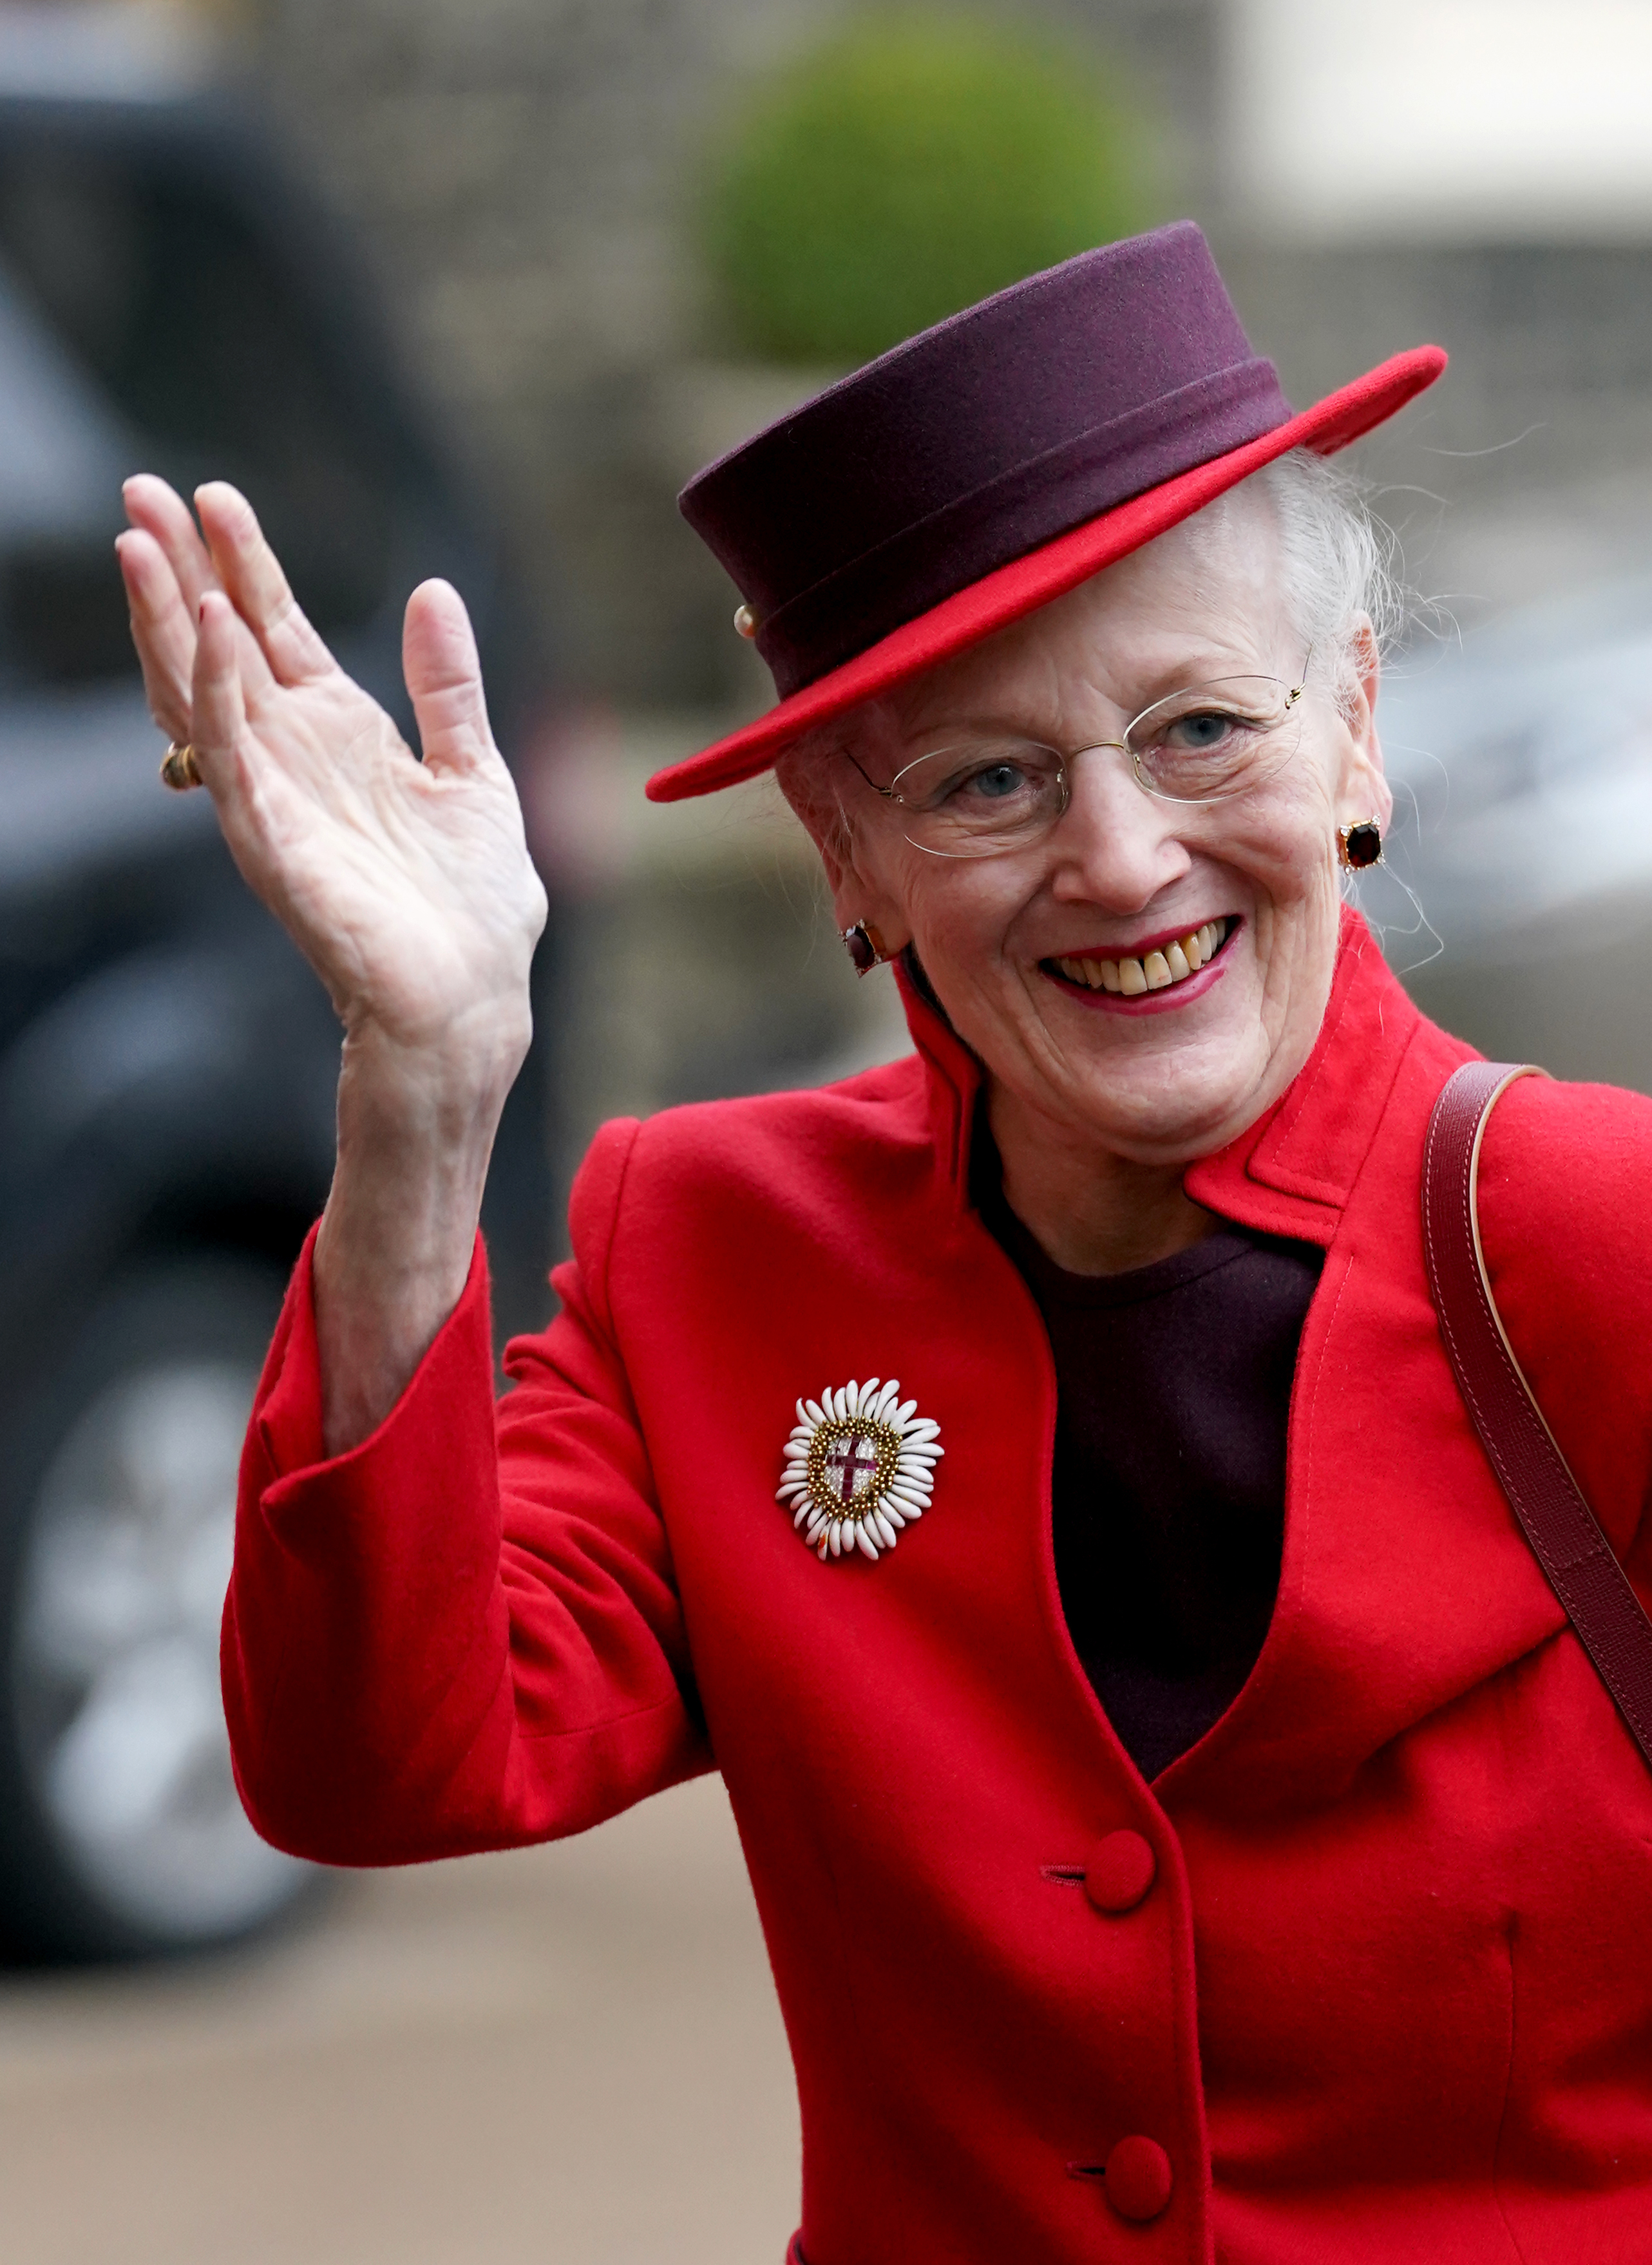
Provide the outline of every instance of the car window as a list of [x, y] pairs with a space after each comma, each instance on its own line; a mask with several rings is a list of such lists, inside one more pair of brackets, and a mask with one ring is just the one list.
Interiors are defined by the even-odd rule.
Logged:
[[[327, 328], [324, 303], [208, 171], [157, 147], [106, 153], [41, 135], [8, 136], [0, 147], [0, 259], [86, 390], [100, 396], [103, 431], [127, 437], [129, 467], [157, 470], [185, 492], [213, 475], [234, 479], [252, 498], [310, 615], [329, 636], [365, 623], [383, 601], [395, 535], [399, 486], [395, 444], [342, 365], [348, 346]], [[119, 520], [115, 493], [94, 539], [82, 519], [0, 531], [4, 659], [10, 676], [59, 681], [127, 666], [124, 607], [107, 544]], [[5, 353], [0, 350], [0, 422], [14, 415]], [[104, 451], [91, 448], [87, 460], [105, 477]]]

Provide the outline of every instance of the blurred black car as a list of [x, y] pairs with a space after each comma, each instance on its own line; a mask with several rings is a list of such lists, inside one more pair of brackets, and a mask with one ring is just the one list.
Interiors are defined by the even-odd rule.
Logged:
[[[502, 744], [532, 693], [494, 554], [398, 382], [360, 276], [251, 112], [225, 95], [178, 84], [79, 36], [68, 11], [0, 24], [0, 1948], [19, 1957], [137, 1955], [221, 1942], [266, 1924], [306, 1892], [311, 1875], [254, 1838], [234, 1794], [218, 1693], [216, 1650], [240, 1434], [287, 1273], [330, 1178], [338, 1033], [322, 989], [234, 875], [205, 796], [171, 797], [156, 782], [160, 742], [142, 701], [112, 550], [124, 473], [157, 470], [186, 492], [206, 476], [233, 477], [257, 506], [308, 610], [351, 670], [400, 714], [399, 622], [406, 591], [437, 570], [461, 586], [477, 615]], [[513, 1100], [489, 1196], [501, 1320], [519, 1325], [540, 1312], [549, 1235], [544, 1085], [535, 1058]]]

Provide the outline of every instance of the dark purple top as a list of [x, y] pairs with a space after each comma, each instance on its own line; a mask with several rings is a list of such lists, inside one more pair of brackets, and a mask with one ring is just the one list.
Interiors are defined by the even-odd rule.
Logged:
[[1319, 1249], [1225, 1225], [1195, 1247], [1143, 1269], [1101, 1278], [1070, 1275], [1053, 1264], [1004, 1201], [991, 1140], [980, 1140], [977, 1193], [985, 1221], [1026, 1279], [1050, 1334], [1059, 1387], [1052, 1490], [1054, 1556], [1061, 1600], [1075, 1650], [1112, 1725], [1144, 1776], [1151, 1779], [1197, 1741], [1229, 1706], [1255, 1664], [1274, 1608], [1282, 1556], [1287, 1412], [1300, 1333], [1323, 1260]]

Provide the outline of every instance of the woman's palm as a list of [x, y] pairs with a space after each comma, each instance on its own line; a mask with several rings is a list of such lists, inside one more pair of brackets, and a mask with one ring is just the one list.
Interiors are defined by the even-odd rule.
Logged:
[[462, 603], [446, 584], [425, 584], [409, 603], [404, 659], [426, 760], [417, 761], [386, 712], [343, 672], [297, 610], [248, 506], [232, 490], [215, 485], [197, 496], [207, 550], [181, 501], [163, 483], [145, 477], [127, 486], [134, 533], [122, 538], [121, 553], [151, 707], [162, 729], [191, 744], [242, 874], [306, 951], [349, 1029], [371, 1022], [398, 1045], [445, 1045], [478, 1018], [526, 1016], [528, 964], [544, 915], [544, 894], [528, 859], [515, 790], [488, 727], [474, 643]]

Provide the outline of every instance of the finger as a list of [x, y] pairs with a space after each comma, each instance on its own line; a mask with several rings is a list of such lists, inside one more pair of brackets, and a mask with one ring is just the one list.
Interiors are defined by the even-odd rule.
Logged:
[[[197, 618], [200, 601], [208, 592], [220, 591], [224, 586], [186, 504], [165, 481], [154, 475], [139, 474], [124, 483], [123, 498], [134, 528], [153, 537], [163, 550], [175, 577], [192, 626]], [[244, 684], [250, 691], [261, 690], [271, 680], [271, 673], [259, 642], [250, 627], [242, 624], [238, 634], [242, 647], [240, 663]]]
[[195, 500], [213, 563], [226, 591], [258, 639], [276, 681], [291, 686], [331, 674], [335, 665], [331, 653], [300, 609], [279, 562], [246, 499], [228, 482], [211, 482], [196, 490]]
[[115, 546], [127, 592], [132, 633], [142, 671], [147, 701], [156, 725], [174, 740], [187, 740], [191, 728], [192, 682], [197, 634], [193, 612], [186, 607], [168, 559], [156, 541], [147, 532], [129, 531], [118, 538]]
[[138, 474], [123, 483], [123, 499], [131, 526], [150, 535], [167, 557], [193, 623], [203, 594], [219, 586], [208, 555], [186, 505], [167, 482], [151, 474]]
[[192, 739], [201, 778], [220, 806], [236, 782], [238, 749], [245, 729], [245, 702], [234, 609], [225, 594], [211, 591], [203, 597], [200, 608], [192, 685]]
[[408, 601], [404, 628], [404, 673], [413, 706], [426, 764], [431, 769], [468, 770], [499, 760], [490, 727], [477, 646], [468, 613], [455, 588], [442, 579], [421, 583]]

